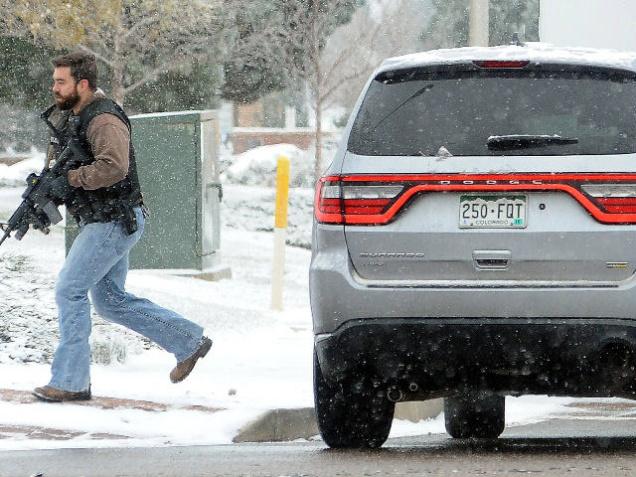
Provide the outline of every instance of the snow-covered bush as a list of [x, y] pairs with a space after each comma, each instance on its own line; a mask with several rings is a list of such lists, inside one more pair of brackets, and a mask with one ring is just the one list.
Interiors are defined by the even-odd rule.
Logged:
[[275, 186], [277, 162], [279, 156], [284, 155], [290, 159], [290, 187], [313, 186], [313, 156], [291, 144], [277, 144], [275, 145], [261, 146], [249, 150], [242, 154], [234, 156], [232, 165], [223, 173], [223, 181], [237, 184], [262, 186], [271, 187]]
[[25, 159], [10, 166], [4, 164], [0, 164], [0, 187], [15, 187], [26, 186], [25, 178], [31, 173], [40, 173], [44, 165], [44, 161], [45, 157], [44, 153], [33, 153], [32, 157]]
[[[275, 189], [268, 187], [258, 187], [238, 185], [230, 185], [226, 190], [222, 204], [222, 226], [240, 230], [259, 231], [270, 231], [274, 230]], [[311, 234], [313, 214], [313, 188], [293, 188], [289, 190], [288, 205], [288, 221], [286, 242], [291, 245], [306, 248], [311, 248]]]

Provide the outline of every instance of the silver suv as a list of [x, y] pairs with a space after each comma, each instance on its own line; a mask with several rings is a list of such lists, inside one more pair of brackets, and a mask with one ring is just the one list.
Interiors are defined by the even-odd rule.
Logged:
[[323, 440], [331, 447], [380, 447], [390, 432], [395, 402], [444, 397], [446, 430], [454, 437], [497, 437], [505, 427], [505, 395], [540, 394], [578, 396], [635, 397], [636, 304], [636, 54], [591, 50], [558, 49], [536, 43], [523, 46], [442, 50], [386, 60], [368, 82], [352, 114], [339, 152], [317, 186], [310, 287], [315, 339], [314, 387], [317, 416]]

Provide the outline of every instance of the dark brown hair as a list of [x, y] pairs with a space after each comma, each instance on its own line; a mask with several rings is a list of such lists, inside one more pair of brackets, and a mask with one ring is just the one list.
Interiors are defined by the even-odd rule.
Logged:
[[94, 91], [97, 87], [97, 66], [95, 56], [89, 53], [80, 51], [75, 52], [59, 56], [53, 59], [52, 62], [55, 68], [62, 67], [69, 67], [71, 75], [78, 82], [83, 79], [87, 80], [90, 88]]

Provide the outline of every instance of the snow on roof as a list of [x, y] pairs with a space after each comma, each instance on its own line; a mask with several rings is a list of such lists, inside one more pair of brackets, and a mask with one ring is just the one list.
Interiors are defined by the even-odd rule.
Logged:
[[527, 43], [523, 46], [514, 45], [491, 47], [475, 47], [435, 50], [386, 59], [381, 65], [376, 73], [387, 71], [423, 66], [454, 64], [484, 60], [525, 60], [537, 63], [552, 63], [597, 66], [624, 69], [636, 71], [636, 52], [585, 48], [570, 48], [558, 47], [545, 43]]

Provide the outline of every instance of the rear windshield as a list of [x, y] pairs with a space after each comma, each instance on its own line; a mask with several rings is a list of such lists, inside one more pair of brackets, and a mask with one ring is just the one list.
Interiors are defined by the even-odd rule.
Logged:
[[[636, 81], [633, 73], [603, 69], [566, 69], [562, 66], [530, 66], [520, 70], [482, 69], [469, 66], [432, 70], [418, 69], [380, 74], [371, 84], [353, 126], [348, 145], [351, 152], [361, 155], [416, 156], [459, 155], [483, 156], [492, 155], [528, 155], [623, 154], [636, 152]], [[505, 150], [487, 146], [494, 136], [508, 138], [527, 135], [540, 137], [557, 136], [570, 140], [557, 144], [552, 141], [521, 142]]]

